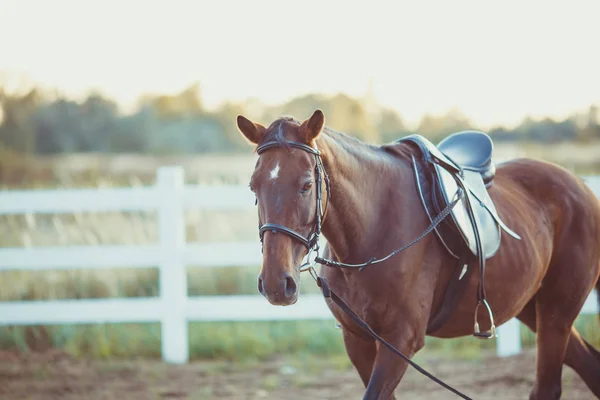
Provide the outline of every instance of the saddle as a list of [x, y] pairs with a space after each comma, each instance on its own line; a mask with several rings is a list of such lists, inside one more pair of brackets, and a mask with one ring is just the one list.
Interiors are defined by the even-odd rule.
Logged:
[[[423, 137], [414, 133], [393, 143], [406, 143], [415, 149], [412, 156], [416, 182], [420, 198], [426, 213], [431, 222], [446, 207], [453, 202], [457, 201], [450, 214], [435, 230], [436, 235], [448, 252], [458, 260], [459, 268], [449, 285], [443, 306], [430, 321], [428, 332], [433, 332], [441, 327], [449, 317], [459, 299], [459, 286], [464, 286], [467, 279], [462, 280], [471, 262], [477, 260], [479, 264], [479, 277], [478, 302], [475, 311], [474, 336], [482, 338], [496, 337], [492, 311], [486, 299], [484, 285], [485, 261], [495, 255], [501, 244], [501, 229], [515, 239], [521, 239], [499, 217], [487, 189], [492, 186], [495, 173], [495, 164], [492, 159], [493, 142], [487, 134], [477, 131], [465, 131], [451, 134], [436, 146]], [[477, 309], [482, 304], [488, 309], [491, 325], [490, 332], [480, 332], [477, 316]]]

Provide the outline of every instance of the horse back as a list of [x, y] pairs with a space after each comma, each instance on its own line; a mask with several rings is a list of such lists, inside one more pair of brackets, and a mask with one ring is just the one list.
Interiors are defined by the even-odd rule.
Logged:
[[[500, 207], [509, 203], [521, 208], [527, 208], [539, 221], [542, 216], [549, 219], [558, 230], [560, 224], [565, 222], [569, 219], [589, 218], [596, 223], [600, 218], [600, 202], [584, 180], [561, 166], [543, 161], [523, 158], [509, 161], [498, 165], [495, 179], [489, 190], [490, 195], [496, 204]], [[505, 214], [511, 211], [505, 210]]]
[[573, 250], [588, 253], [588, 258], [597, 260], [595, 264], [586, 267], [598, 268], [600, 256], [600, 201], [584, 180], [561, 166], [543, 161], [530, 159], [517, 159], [497, 165], [497, 172], [493, 184], [489, 189], [490, 196], [493, 200], [501, 217], [523, 238], [522, 243], [503, 236], [504, 251], [520, 250], [530, 254], [534, 252], [549, 264], [554, 260], [558, 260], [564, 254], [571, 254]]

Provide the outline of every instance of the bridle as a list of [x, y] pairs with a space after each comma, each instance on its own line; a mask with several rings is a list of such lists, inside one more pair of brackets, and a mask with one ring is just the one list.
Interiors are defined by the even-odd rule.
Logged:
[[[327, 211], [331, 193], [329, 178], [323, 166], [321, 156], [321, 152], [317, 149], [305, 144], [293, 141], [286, 141], [282, 143], [277, 141], [269, 141], [259, 146], [256, 151], [260, 155], [270, 149], [287, 145], [304, 151], [315, 156], [315, 172], [317, 203], [316, 215], [309, 235], [306, 237], [292, 229], [282, 225], [274, 223], [269, 223], [261, 224], [259, 221], [259, 235], [262, 245], [265, 232], [269, 231], [274, 233], [277, 232], [283, 233], [300, 242], [306, 247], [309, 253], [315, 249], [318, 255], [319, 243], [318, 243], [321, 232], [322, 224]], [[325, 182], [327, 197], [325, 207], [323, 207], [323, 180]]]
[[[380, 258], [373, 257], [369, 260], [360, 264], [350, 264], [320, 257], [319, 252], [319, 245], [318, 241], [320, 236], [323, 222], [331, 196], [331, 187], [329, 178], [324, 168], [321, 156], [321, 152], [317, 149], [303, 143], [292, 141], [269, 141], [259, 146], [256, 151], [259, 156], [266, 151], [272, 148], [286, 146], [293, 147], [304, 151], [314, 155], [316, 163], [315, 168], [315, 174], [317, 190], [317, 207], [315, 219], [310, 233], [307, 238], [294, 230], [280, 224], [270, 223], [261, 224], [259, 220], [259, 237], [263, 246], [264, 232], [281, 232], [302, 243], [308, 249], [308, 255], [307, 262], [299, 268], [300, 272], [310, 270], [316, 263], [331, 267], [350, 268], [357, 268], [361, 270], [368, 266], [384, 262], [417, 243], [430, 233], [449, 215], [451, 211], [461, 199], [461, 194], [457, 195], [431, 222], [430, 226], [415, 239], [384, 257]], [[323, 209], [322, 198], [322, 180], [325, 181], [327, 196], [325, 207]], [[311, 263], [310, 256], [314, 250], [316, 256]]]

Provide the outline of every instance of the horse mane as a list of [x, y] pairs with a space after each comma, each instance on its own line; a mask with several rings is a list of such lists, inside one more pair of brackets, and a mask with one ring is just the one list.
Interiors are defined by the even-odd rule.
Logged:
[[[414, 149], [405, 143], [393, 142], [381, 145], [375, 145], [366, 143], [359, 139], [328, 127], [324, 126], [322, 131], [341, 145], [348, 144], [352, 144], [366, 147], [372, 151], [382, 150], [387, 153], [391, 153], [395, 156], [409, 159], [413, 153]], [[272, 141], [277, 142], [281, 147], [290, 148], [284, 135], [284, 129], [286, 124], [299, 126], [303, 123], [292, 116], [283, 115], [279, 118], [270, 124], [265, 135], [261, 139], [258, 145]], [[351, 149], [347, 147], [348, 150], [353, 150]]]
[[409, 145], [407, 142], [401, 142], [396, 141], [387, 143], [379, 147], [384, 151], [396, 157], [410, 160], [415, 151], [414, 147]]

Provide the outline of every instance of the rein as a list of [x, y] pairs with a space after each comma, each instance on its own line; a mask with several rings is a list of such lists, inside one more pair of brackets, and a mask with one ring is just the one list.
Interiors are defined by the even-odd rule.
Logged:
[[[420, 241], [430, 233], [445, 219], [460, 200], [462, 195], [456, 196], [454, 200], [445, 207], [440, 214], [433, 219], [429, 227], [415, 239], [384, 257], [379, 259], [373, 258], [366, 262], [359, 264], [349, 264], [319, 257], [319, 239], [323, 222], [331, 196], [331, 188], [329, 178], [324, 168], [319, 150], [302, 143], [291, 141], [286, 141], [282, 144], [299, 149], [314, 155], [316, 163], [315, 170], [317, 193], [317, 207], [314, 224], [307, 238], [292, 229], [279, 224], [271, 223], [259, 224], [259, 235], [262, 245], [264, 232], [279, 232], [287, 235], [303, 244], [308, 249], [308, 256], [314, 251], [316, 255], [314, 262], [325, 266], [345, 268], [357, 268], [362, 271], [365, 267], [381, 263], [389, 259]], [[315, 280], [325, 298], [329, 298], [359, 326], [369, 335], [405, 361], [419, 372], [451, 392], [464, 399], [469, 400], [472, 399], [425, 370], [381, 337], [344, 302], [329, 286], [327, 279], [318, 275], [309, 257], [306, 263], [300, 266], [300, 272], [308, 271]], [[271, 141], [263, 144], [257, 148], [257, 154], [260, 155], [269, 149], [282, 146], [281, 142]], [[324, 209], [322, 205], [322, 177], [324, 178], [327, 194], [327, 200]]]

